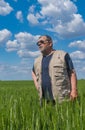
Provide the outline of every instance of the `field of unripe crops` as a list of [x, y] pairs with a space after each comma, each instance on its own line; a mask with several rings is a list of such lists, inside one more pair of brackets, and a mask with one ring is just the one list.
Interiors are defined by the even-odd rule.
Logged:
[[40, 107], [39, 101], [38, 99], [38, 95], [33, 83], [33, 81], [0, 81], [0, 130], [85, 130], [85, 80], [79, 80], [78, 83], [78, 87], [79, 97], [76, 101], [72, 102], [64, 102], [61, 104], [56, 103], [55, 107], [51, 104], [44, 104], [43, 107]]

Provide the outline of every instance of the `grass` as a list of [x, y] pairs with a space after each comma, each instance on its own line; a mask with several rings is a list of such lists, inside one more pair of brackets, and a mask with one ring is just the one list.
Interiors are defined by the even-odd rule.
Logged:
[[79, 80], [78, 83], [79, 99], [74, 102], [63, 102], [62, 104], [58, 104], [58, 103], [54, 106], [53, 107], [50, 103], [49, 105], [43, 104], [45, 105], [41, 108], [40, 108], [37, 91], [36, 90], [34, 86], [33, 81], [0, 81], [0, 130], [85, 130], [85, 88], [84, 90], [85, 84], [85, 80]]

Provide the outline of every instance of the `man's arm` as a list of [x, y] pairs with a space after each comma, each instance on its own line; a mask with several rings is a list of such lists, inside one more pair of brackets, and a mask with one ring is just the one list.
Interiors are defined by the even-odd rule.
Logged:
[[39, 88], [38, 84], [35, 73], [32, 71], [32, 77], [36, 88], [39, 92]]
[[77, 81], [76, 72], [73, 70], [71, 73], [70, 78], [71, 84], [71, 88], [70, 99], [73, 100], [76, 98], [77, 98], [78, 94], [77, 89]]
[[74, 68], [73, 63], [68, 53], [67, 53], [65, 57], [65, 59], [67, 66], [67, 70], [70, 80], [71, 84], [71, 88], [70, 99], [73, 100], [78, 96], [77, 87], [77, 78], [76, 73]]

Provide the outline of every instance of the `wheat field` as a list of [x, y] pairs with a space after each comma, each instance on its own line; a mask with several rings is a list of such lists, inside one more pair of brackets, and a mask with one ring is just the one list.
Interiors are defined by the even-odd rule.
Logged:
[[0, 81], [0, 130], [85, 130], [85, 80], [79, 80], [78, 83], [78, 89], [79, 97], [76, 101], [72, 102], [64, 102], [61, 104], [56, 103], [55, 107], [51, 104], [47, 105], [46, 102], [41, 108], [40, 106], [38, 98], [38, 95], [33, 83], [33, 81]]

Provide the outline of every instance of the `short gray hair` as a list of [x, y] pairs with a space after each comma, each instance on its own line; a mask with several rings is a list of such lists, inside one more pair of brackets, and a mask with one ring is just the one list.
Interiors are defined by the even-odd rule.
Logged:
[[39, 38], [39, 39], [43, 36], [45, 36], [46, 37], [48, 41], [52, 42], [52, 38], [48, 35], [41, 35]]

